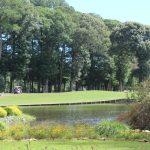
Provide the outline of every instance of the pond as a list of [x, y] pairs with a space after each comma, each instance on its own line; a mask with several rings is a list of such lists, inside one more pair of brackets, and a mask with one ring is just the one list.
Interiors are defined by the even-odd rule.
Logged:
[[37, 118], [36, 123], [46, 122], [50, 123], [54, 123], [69, 124], [79, 123], [96, 124], [102, 120], [112, 120], [117, 118], [122, 112], [125, 112], [130, 109], [128, 105], [112, 104], [96, 104], [94, 105], [81, 105], [55, 106], [34, 106], [22, 107], [23, 112], [34, 116]]

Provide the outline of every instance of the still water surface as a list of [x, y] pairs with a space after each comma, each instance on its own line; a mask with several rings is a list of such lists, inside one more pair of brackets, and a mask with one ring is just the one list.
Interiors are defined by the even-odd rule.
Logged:
[[103, 120], [111, 120], [115, 119], [123, 112], [125, 112], [129, 110], [129, 106], [128, 105], [112, 104], [100, 104], [96, 105], [79, 105], [61, 106], [37, 106], [23, 107], [22, 109], [24, 113], [32, 115], [36, 117], [37, 119], [37, 123], [45, 122], [54, 123], [68, 124], [81, 123], [96, 124], [99, 122]]

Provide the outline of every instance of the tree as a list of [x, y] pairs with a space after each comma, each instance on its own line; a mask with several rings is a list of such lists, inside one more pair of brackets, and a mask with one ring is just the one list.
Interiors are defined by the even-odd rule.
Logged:
[[141, 39], [141, 42], [139, 43], [135, 56], [136, 54], [137, 62], [138, 62], [137, 67], [134, 71], [136, 73], [135, 76], [137, 76], [139, 80], [139, 82], [141, 82], [149, 78], [150, 74], [150, 28], [146, 27], [148, 28], [145, 28], [145, 32]]
[[[145, 50], [145, 51], [149, 51], [148, 44], [146, 44], [147, 42], [149, 43], [146, 39], [145, 28], [146, 27], [140, 24], [131, 22], [127, 22], [127, 23], [121, 25], [117, 28], [116, 28], [114, 32], [112, 32], [111, 37], [112, 46], [111, 51], [116, 57], [116, 64], [118, 72], [116, 77], [119, 83], [121, 91], [123, 89], [124, 89], [125, 80], [128, 78], [129, 74], [133, 68], [129, 67], [133, 65], [129, 65], [134, 62], [135, 58], [139, 59], [138, 60], [138, 65], [141, 71], [142, 68], [140, 66], [141, 64], [143, 68], [144, 66], [144, 62], [143, 65], [140, 58], [144, 55], [147, 55], [147, 57], [149, 57], [148, 53], [146, 54], [146, 53], [144, 54], [144, 48]], [[147, 62], [147, 59], [144, 60]], [[127, 59], [124, 59], [125, 58]]]
[[[42, 91], [52, 91], [50, 90], [53, 84], [54, 85], [56, 91], [61, 91], [62, 82], [64, 73], [63, 72], [65, 60], [63, 59], [62, 59], [65, 52], [65, 50], [70, 39], [70, 35], [72, 31], [72, 25], [73, 27], [72, 19], [70, 16], [70, 14], [66, 12], [66, 10], [60, 7], [61, 8], [56, 8], [52, 10], [46, 7], [41, 7], [37, 8], [40, 15], [39, 16], [40, 24], [40, 28], [35, 35], [36, 46], [34, 50], [33, 51], [33, 55], [31, 59], [31, 63], [30, 66], [32, 66], [30, 74], [32, 74], [32, 71], [35, 70], [34, 65], [32, 65], [32, 62], [36, 63], [36, 65], [38, 65], [37, 75], [36, 79], [38, 80], [39, 90], [37, 91], [40, 91], [40, 85], [42, 85]], [[32, 75], [29, 77], [33, 77]], [[34, 56], [35, 53], [35, 58]]]
[[115, 76], [114, 78], [115, 69], [114, 62], [113, 58], [110, 57], [108, 53], [104, 52], [100, 52], [102, 53], [97, 53], [93, 54], [92, 60], [92, 64], [90, 68], [89, 74], [87, 78], [88, 89], [93, 89], [98, 90], [103, 89], [108, 90], [112, 90], [112, 86], [114, 81]]
[[[30, 2], [31, 1], [25, 0], [27, 1], [18, 0], [14, 0], [13, 2], [9, 0], [3, 0], [2, 3], [3, 6], [0, 12], [1, 14], [1, 20], [2, 22], [1, 26], [2, 30], [2, 35], [6, 37], [4, 39], [5, 41], [4, 50], [2, 54], [2, 64], [8, 64], [7, 73], [9, 73], [10, 77], [10, 91], [11, 93], [14, 79], [22, 78], [26, 75], [27, 65], [28, 65], [30, 56], [29, 51], [29, 44], [27, 44], [27, 37], [29, 40], [29, 33], [31, 30], [31, 26], [32, 26], [34, 21], [35, 21], [36, 16], [34, 13], [34, 9]], [[2, 70], [4, 69], [5, 71], [5, 68], [1, 68]], [[7, 59], [4, 58], [7, 56]], [[29, 14], [32, 13], [32, 15]], [[8, 62], [3, 62], [6, 61]]]
[[118, 26], [122, 24], [120, 21], [116, 20], [107, 19], [103, 19], [105, 24], [108, 28], [110, 32], [113, 32]]
[[72, 57], [71, 68], [71, 72], [70, 89], [72, 89], [72, 85], [75, 80], [76, 84], [77, 85], [80, 81], [81, 80], [85, 80], [88, 75], [91, 66], [92, 60], [92, 58], [94, 54], [99, 51], [103, 51], [108, 50], [109, 42], [109, 37], [108, 39], [109, 34], [103, 21], [99, 17], [88, 14], [78, 14], [74, 17], [78, 19], [76, 19], [76, 25], [77, 23], [76, 29], [73, 35], [73, 40], [71, 44], [72, 52], [71, 59]]
[[68, 5], [65, 0], [31, 0], [31, 1], [35, 6], [39, 6], [52, 8], [60, 6], [68, 6]]

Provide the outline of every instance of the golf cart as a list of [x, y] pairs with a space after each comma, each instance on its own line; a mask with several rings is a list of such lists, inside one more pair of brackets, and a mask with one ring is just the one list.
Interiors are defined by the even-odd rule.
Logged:
[[14, 94], [22, 94], [22, 87], [20, 86], [15, 86], [14, 89]]

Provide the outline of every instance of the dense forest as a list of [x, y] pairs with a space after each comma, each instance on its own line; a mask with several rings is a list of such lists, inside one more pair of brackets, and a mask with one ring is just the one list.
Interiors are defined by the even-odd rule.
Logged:
[[116, 20], [105, 19], [98, 15], [94, 14], [87, 14], [75, 11], [73, 7], [69, 6], [64, 0], [1, 0], [0, 3], [0, 91], [12, 92], [14, 85], [21, 85], [24, 92], [57, 92], [77, 90], [123, 90], [128, 89], [138, 83], [148, 78], [150, 74], [150, 27], [134, 22], [128, 22], [122, 23]]

